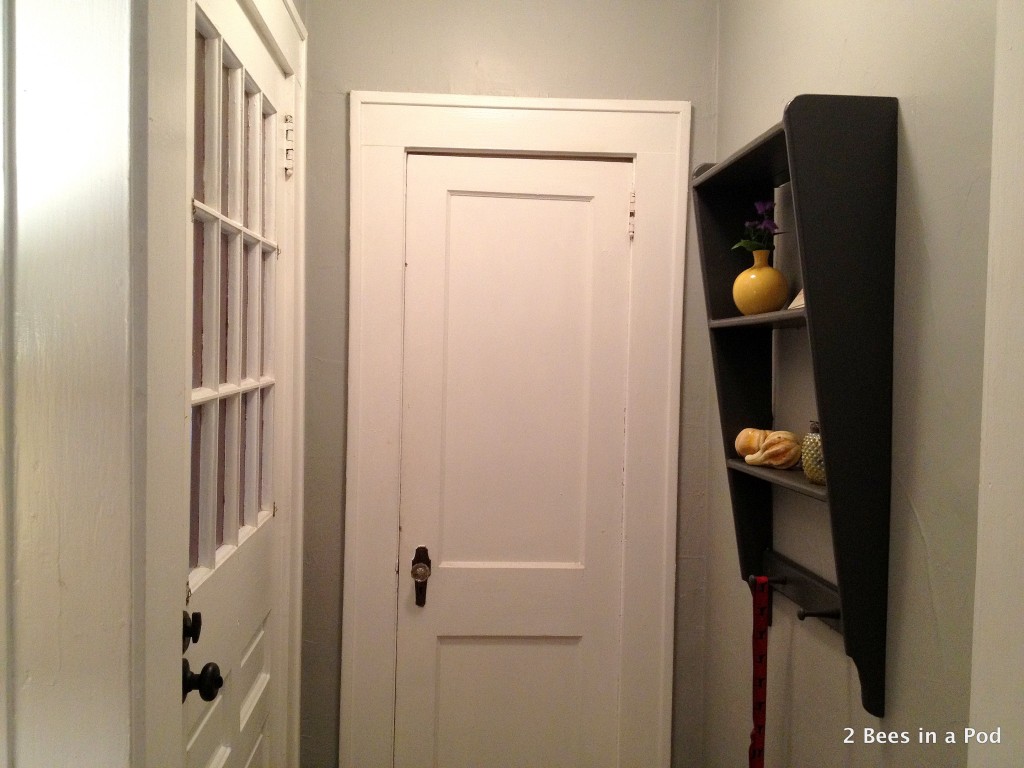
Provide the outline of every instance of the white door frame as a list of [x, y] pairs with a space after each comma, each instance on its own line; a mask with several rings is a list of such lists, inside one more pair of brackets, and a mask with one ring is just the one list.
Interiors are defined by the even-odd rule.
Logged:
[[[187, 570], [188, 521], [176, 512], [189, 490], [188, 437], [185, 415], [191, 384], [189, 377], [190, 282], [187, 277], [191, 248], [191, 159], [187, 146], [193, 130], [193, 101], [187, 98], [193, 76], [188, 55], [195, 28], [194, 2], [182, 3], [149, 3], [146, 20], [146, 77], [136, 88], [145, 89], [148, 115], [146, 141], [144, 195], [147, 219], [142, 241], [145, 247], [145, 297], [139, 299], [139, 353], [144, 356], [145, 397], [136, 406], [145, 425], [139, 504], [145, 522], [137, 527], [133, 548], [134, 596], [133, 764], [177, 768], [183, 765], [182, 705], [165, 695], [181, 685], [180, 668], [151, 662], [181, 649], [181, 616], [173, 607], [184, 606]], [[236, 2], [264, 39], [281, 70], [296, 77], [296, 98], [293, 193], [286, 201], [296, 209], [295, 233], [279, 237], [283, 260], [295, 267], [285, 279], [293, 283], [294, 305], [282, 310], [293, 314], [290, 359], [279, 356], [276, 362], [292, 393], [292, 412], [281, 414], [288, 431], [279, 431], [275, 449], [291, 462], [293, 480], [289, 497], [281, 502], [288, 515], [275, 556], [282, 579], [273, 598], [284, 609], [287, 657], [275, 676], [286, 701], [286, 744], [275, 746], [274, 763], [284, 754], [284, 765], [297, 767], [299, 748], [299, 704], [304, 378], [304, 151], [306, 52], [307, 32], [291, 0], [215, 0], [224, 3]], [[167, 547], [166, 541], [181, 541], [182, 547]]]
[[[607, 101], [353, 92], [350, 101], [350, 174], [351, 182], [349, 375], [340, 751], [342, 767], [392, 764], [396, 631], [394, 611], [400, 564], [397, 560], [400, 463], [406, 150], [461, 153], [617, 156], [634, 159], [637, 205], [630, 301], [628, 418], [626, 442], [621, 707], [624, 717], [620, 738], [623, 765], [668, 766], [670, 753], [678, 444], [684, 257], [687, 212], [691, 107], [687, 102]], [[645, 529], [629, 529], [630, 520], [640, 516], [658, 523]]]

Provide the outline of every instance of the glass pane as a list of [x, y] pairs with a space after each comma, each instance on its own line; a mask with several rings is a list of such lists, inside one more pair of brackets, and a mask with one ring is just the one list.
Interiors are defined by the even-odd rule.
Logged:
[[229, 308], [230, 236], [222, 233], [220, 245], [220, 290], [219, 294], [220, 312], [220, 354], [219, 359], [220, 365], [220, 383], [226, 383], [228, 378], [229, 334], [230, 327]]
[[248, 321], [249, 313], [248, 309], [249, 299], [249, 248], [242, 255], [241, 295], [240, 310], [240, 331], [241, 335], [240, 346], [240, 380], [247, 379], [248, 371]]
[[205, 255], [205, 223], [198, 221], [193, 223], [193, 287], [192, 360], [192, 388], [202, 387], [203, 363], [204, 275]]
[[272, 447], [273, 425], [273, 387], [267, 387], [261, 390], [260, 407], [260, 424], [261, 432], [259, 482], [259, 505], [261, 510], [272, 511], [273, 507], [272, 480]]
[[259, 177], [258, 167], [260, 158], [258, 145], [253, 142], [259, 137], [258, 128], [261, 112], [260, 95], [247, 81], [245, 99], [244, 133], [243, 145], [244, 197], [243, 224], [250, 229], [259, 230], [260, 225], [257, 195], [259, 191], [256, 181]]
[[263, 252], [262, 257], [261, 282], [261, 303], [260, 307], [262, 340], [260, 351], [260, 360], [259, 371], [261, 376], [269, 376], [272, 370], [273, 308], [274, 286], [274, 268], [275, 252]]
[[224, 536], [226, 496], [227, 489], [225, 480], [227, 471], [227, 457], [226, 453], [227, 435], [227, 401], [223, 399], [218, 402], [218, 432], [217, 465], [216, 512], [216, 547], [221, 546], [225, 540]]
[[242, 468], [240, 485], [241, 491], [241, 499], [239, 519], [240, 525], [256, 525], [259, 509], [260, 457], [261, 436], [260, 431], [260, 391], [256, 390], [244, 394], [242, 418], [243, 422], [241, 433], [242, 440], [241, 449]]
[[206, 104], [205, 82], [206, 78], [206, 40], [197, 30], [195, 34], [194, 49], [195, 60], [194, 103], [194, 195], [195, 199], [203, 201], [205, 192], [204, 176], [205, 160]]
[[202, 425], [202, 407], [194, 406], [191, 410], [191, 451], [190, 474], [190, 526], [189, 549], [189, 568], [197, 567], [199, 560], [200, 521], [201, 499], [200, 489], [201, 485]]
[[231, 120], [230, 95], [230, 69], [222, 66], [221, 77], [221, 188], [221, 198], [220, 209], [223, 214], [230, 215], [229, 204], [230, 158], [230, 124]]
[[260, 248], [258, 243], [247, 247], [242, 257], [241, 294], [240, 311], [241, 309], [240, 326], [241, 339], [240, 344], [240, 379], [252, 378], [254, 374], [250, 370], [250, 362], [253, 356], [249, 352], [252, 334], [249, 327], [253, 314], [250, 304], [254, 296], [258, 297], [258, 288], [254, 291], [251, 285], [252, 276], [259, 271], [252, 268], [253, 261], [258, 263]]
[[246, 481], [247, 477], [246, 466], [247, 461], [246, 448], [248, 441], [247, 431], [249, 422], [248, 412], [249, 394], [243, 395], [240, 417], [241, 421], [239, 435], [239, 473], [237, 519], [238, 527], [246, 525], [246, 507], [247, 495]]
[[[274, 238], [273, 214], [275, 202], [274, 193], [274, 177], [273, 170], [275, 166], [274, 161], [274, 114], [265, 112], [262, 121], [262, 174], [261, 183], [263, 195], [262, 205], [263, 209], [263, 233], [265, 237]], [[264, 107], [268, 107], [265, 102]]]

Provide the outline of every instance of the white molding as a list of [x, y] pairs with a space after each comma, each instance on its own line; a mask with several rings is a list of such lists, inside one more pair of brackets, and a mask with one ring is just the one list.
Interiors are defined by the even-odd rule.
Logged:
[[478, 95], [415, 93], [410, 92], [352, 91], [350, 103], [364, 109], [373, 106], [420, 106], [433, 108], [450, 107], [521, 110], [587, 112], [613, 112], [625, 114], [640, 114], [644, 113], [674, 115], [690, 109], [688, 102], [651, 100], [615, 100], [564, 98], [518, 97]]
[[[286, 757], [288, 767], [298, 768], [300, 756], [301, 720], [301, 670], [302, 642], [303, 548], [305, 469], [305, 449], [306, 293], [305, 244], [306, 178], [305, 132], [307, 108], [305, 82], [306, 46], [303, 42], [300, 65], [296, 79], [295, 101], [296, 133], [296, 156], [293, 176], [295, 221], [293, 238], [290, 250], [295, 262], [293, 297], [295, 312], [293, 320], [293, 367], [297, 374], [293, 397], [292, 442], [292, 508], [289, 552], [290, 570], [287, 574], [284, 600], [290, 611], [287, 630], [290, 653], [288, 660], [287, 690]], [[299, 30], [305, 41], [305, 28]]]
[[296, 75], [304, 79], [303, 65], [304, 61], [304, 42], [307, 37], [307, 32], [291, 0], [237, 0], [253, 26], [257, 30], [277, 64], [286, 75]]
[[14, 64], [11, 52], [14, 26], [13, 1], [3, 0], [0, 4], [0, 78], [0, 108], [3, 112], [0, 188], [3, 199], [0, 203], [0, 221], [3, 231], [0, 247], [0, 390], [3, 394], [0, 404], [0, 669], [0, 768], [10, 768], [14, 760], [12, 695], [14, 690], [13, 625], [12, 595], [15, 557], [13, 535], [13, 400], [10, 396], [14, 379], [13, 356], [13, 327], [14, 317], [12, 277], [14, 262], [16, 204], [14, 171], [13, 116], [13, 76]]
[[[657, 531], [628, 531], [625, 542], [623, 654], [629, 671], [622, 678], [621, 707], [628, 714], [620, 740], [623, 765], [667, 766], [670, 756], [678, 439], [684, 256], [689, 180], [690, 105], [684, 102], [548, 99], [353, 92], [350, 104], [350, 295], [348, 423], [340, 745], [342, 766], [390, 765], [394, 703], [394, 656], [378, 651], [395, 647], [394, 614], [397, 552], [403, 286], [405, 153], [409, 150], [634, 157], [639, 214], [634, 250], [633, 297], [630, 319], [630, 367], [646, 374], [631, 377], [625, 495], [627, 527], [633, 515], [659, 515]], [[657, 627], [660, 648], [639, 647], [630, 628]], [[675, 194], [646, 194], [655, 180]], [[659, 692], [652, 705], [649, 690]]]

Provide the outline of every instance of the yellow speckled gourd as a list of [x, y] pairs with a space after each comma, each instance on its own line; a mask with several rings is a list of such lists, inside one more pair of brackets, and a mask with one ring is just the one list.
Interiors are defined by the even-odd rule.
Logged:
[[805, 476], [812, 484], [825, 485], [826, 481], [821, 438], [819, 424], [811, 421], [810, 430], [804, 437], [802, 443], [802, 463]]

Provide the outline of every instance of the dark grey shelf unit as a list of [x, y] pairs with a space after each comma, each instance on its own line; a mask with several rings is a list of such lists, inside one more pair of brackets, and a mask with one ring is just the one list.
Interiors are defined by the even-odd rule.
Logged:
[[[783, 121], [719, 164], [699, 167], [692, 184], [717, 393], [742, 579], [759, 574], [785, 579], [773, 587], [808, 611], [839, 610], [840, 619], [822, 619], [843, 635], [845, 649], [858, 668], [864, 709], [880, 717], [884, 715], [891, 473], [893, 313], [898, 103], [895, 98], [801, 94], [786, 105]], [[772, 397], [772, 340], [777, 329], [806, 328], [828, 480], [827, 488], [806, 483], [799, 472], [748, 467], [733, 451], [734, 437], [745, 427], [803, 430], [807, 425], [774, 423]], [[732, 302], [731, 288], [736, 275], [750, 264], [749, 253], [731, 249], [751, 216], [754, 201], [773, 199], [774, 189], [790, 181], [805, 308], [742, 317]], [[819, 500], [830, 522], [837, 583], [833, 585], [773, 550], [773, 488], [784, 488]]]

